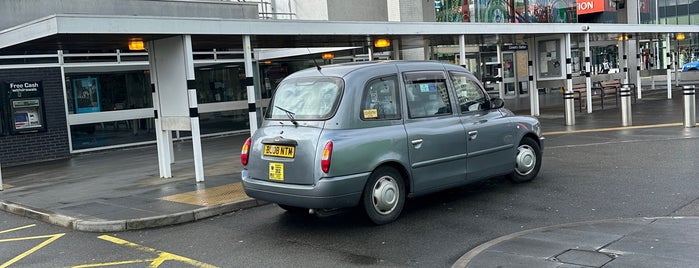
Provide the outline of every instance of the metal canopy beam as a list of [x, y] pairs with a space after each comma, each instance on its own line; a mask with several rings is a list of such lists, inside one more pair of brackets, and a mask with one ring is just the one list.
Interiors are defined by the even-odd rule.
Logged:
[[77, 49], [88, 46], [93, 50], [123, 48], [129, 38], [141, 38], [146, 41], [177, 35], [192, 35], [193, 45], [203, 48], [220, 47], [241, 47], [241, 36], [248, 35], [253, 37], [253, 46], [257, 48], [284, 47], [334, 46], [355, 46], [365, 41], [367, 36], [383, 36], [395, 38], [399, 36], [422, 36], [439, 39], [441, 42], [451, 40], [452, 44], [458, 44], [458, 36], [464, 34], [470, 41], [472, 36], [517, 35], [523, 38], [553, 34], [604, 34], [615, 36], [621, 33], [631, 33], [645, 35], [652, 37], [665, 33], [698, 33], [699, 28], [694, 25], [578, 24], [546, 24], [546, 28], [539, 24], [442, 23], [430, 22], [411, 23], [401, 22], [346, 22], [324, 21], [268, 20], [255, 20], [130, 16], [99, 16], [75, 14], [56, 14], [11, 28], [0, 31], [0, 49], [34, 50], [41, 49]]

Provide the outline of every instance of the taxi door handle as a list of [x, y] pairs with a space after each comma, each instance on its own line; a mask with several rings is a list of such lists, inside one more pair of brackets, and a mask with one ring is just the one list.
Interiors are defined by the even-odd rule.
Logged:
[[478, 132], [479, 131], [469, 131], [468, 134], [469, 140], [473, 140], [477, 138]]
[[418, 145], [422, 143], [424, 141], [421, 139], [415, 139], [417, 140], [413, 140], [411, 141], [412, 145]]

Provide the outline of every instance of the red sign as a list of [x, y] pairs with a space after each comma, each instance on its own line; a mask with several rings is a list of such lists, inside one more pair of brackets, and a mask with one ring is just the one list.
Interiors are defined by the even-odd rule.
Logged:
[[603, 12], [605, 11], [606, 1], [604, 0], [578, 0], [577, 3], [577, 14], [580, 15]]
[[646, 13], [646, 14], [650, 13], [650, 5], [649, 0], [640, 0], [639, 3], [639, 8], [641, 13]]

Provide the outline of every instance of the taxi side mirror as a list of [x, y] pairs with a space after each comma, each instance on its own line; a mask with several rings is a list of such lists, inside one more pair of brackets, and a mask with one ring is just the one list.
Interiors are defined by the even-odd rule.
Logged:
[[491, 98], [490, 103], [491, 109], [498, 109], [503, 108], [505, 104], [504, 100], [498, 97], [493, 97], [495, 98]]

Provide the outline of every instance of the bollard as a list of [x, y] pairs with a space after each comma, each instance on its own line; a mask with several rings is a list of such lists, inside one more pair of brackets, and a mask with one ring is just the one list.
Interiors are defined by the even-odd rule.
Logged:
[[3, 185], [2, 175], [1, 168], [1, 163], [0, 165], [0, 191], [3, 191], [4, 190]]
[[695, 85], [683, 85], [684, 105], [684, 128], [691, 128], [696, 126], [696, 114]]
[[622, 126], [631, 126], [632, 124], [631, 105], [631, 91], [629, 87], [625, 86], [621, 89], [620, 94], [621, 102], [622, 122]]
[[575, 116], [574, 97], [574, 93], [572, 92], [565, 92], [564, 94], [565, 116], [565, 124], [566, 126], [570, 126], [575, 125]]

